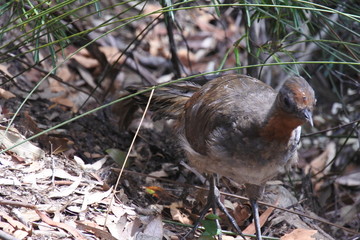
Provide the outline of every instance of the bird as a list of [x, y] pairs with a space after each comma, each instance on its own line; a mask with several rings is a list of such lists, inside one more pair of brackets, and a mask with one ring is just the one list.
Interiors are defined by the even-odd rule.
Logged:
[[[215, 210], [216, 204], [221, 210], [226, 211], [219, 199], [219, 192], [214, 181], [216, 175], [224, 176], [240, 184], [244, 184], [246, 193], [251, 203], [257, 239], [262, 240], [259, 218], [258, 200], [262, 198], [266, 182], [275, 177], [279, 172], [297, 159], [297, 146], [300, 139], [301, 127], [305, 122], [313, 126], [312, 116], [316, 100], [314, 91], [307, 81], [299, 76], [293, 76], [288, 78], [277, 92], [270, 86], [255, 78], [246, 75], [234, 74], [225, 74], [209, 81], [202, 85], [195, 81], [161, 87], [155, 90], [150, 109], [154, 111], [154, 118], [176, 119], [176, 131], [191, 166], [197, 170], [210, 176], [210, 189], [206, 208], [200, 213], [200, 219], [211, 208]], [[134, 98], [140, 106], [145, 103], [148, 96], [146, 92]], [[131, 93], [138, 92], [140, 88], [131, 88], [127, 90]], [[121, 124], [128, 124], [129, 120], [123, 120]], [[236, 225], [235, 221], [230, 216], [230, 221]]]

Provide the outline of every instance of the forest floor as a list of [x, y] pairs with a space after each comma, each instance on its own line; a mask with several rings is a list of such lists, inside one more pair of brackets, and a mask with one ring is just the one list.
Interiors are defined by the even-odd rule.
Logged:
[[[169, 69], [169, 46], [165, 24], [161, 21], [144, 37], [129, 59], [120, 58], [120, 65], [116, 65], [116, 60], [122, 52], [117, 46], [123, 44], [124, 39], [133, 39], [151, 18], [133, 25], [126, 31], [112, 33], [100, 41], [94, 52], [85, 48], [62, 65], [57, 71], [44, 81], [25, 103], [10, 128], [6, 129], [7, 125], [32, 88], [50, 71], [51, 65], [44, 63], [40, 67], [25, 71], [13, 81], [2, 85], [0, 102], [3, 123], [0, 130], [3, 150], [45, 130], [60, 124], [60, 126], [0, 155], [0, 239], [9, 239], [71, 239], [178, 239], [190, 230], [207, 200], [207, 183], [202, 175], [189, 166], [173, 130], [175, 122], [168, 120], [153, 121], [148, 111], [132, 149], [128, 152], [142, 114], [138, 110], [128, 130], [122, 130], [118, 125], [118, 114], [124, 111], [118, 105], [102, 109], [65, 124], [67, 120], [114, 100], [128, 86], [139, 84], [151, 85], [171, 80], [174, 76]], [[347, 119], [339, 113], [337, 101], [319, 101], [314, 117], [315, 127], [305, 126], [299, 149], [299, 162], [288, 172], [284, 172], [277, 178], [267, 184], [264, 199], [259, 203], [263, 234], [278, 239], [356, 239], [359, 234], [360, 173], [359, 152], [359, 139], [348, 137], [347, 132], [353, 134], [360, 122]], [[208, 12], [196, 9], [191, 14], [178, 19], [185, 28], [188, 46], [179, 44], [178, 57], [193, 72], [208, 72], [211, 65], [217, 65], [230, 45], [229, 40], [239, 30], [230, 14], [226, 16], [228, 26], [226, 31], [219, 25], [214, 24], [216, 17]], [[224, 177], [219, 177], [219, 188], [222, 193], [222, 200], [236, 220], [246, 236], [255, 234], [250, 207], [243, 187]], [[20, 61], [14, 61], [0, 65], [3, 79], [14, 76], [29, 65]], [[115, 64], [116, 77], [105, 79], [100, 85], [95, 81], [104, 69], [101, 61], [104, 57], [110, 64]], [[353, 101], [347, 108], [350, 113], [360, 106], [360, 100], [350, 88], [348, 97]], [[220, 213], [222, 230], [233, 231], [225, 216]], [[203, 239], [213, 239], [208, 236], [214, 230], [210, 227], [202, 231], [198, 229], [196, 236], [203, 234]], [[74, 44], [58, 55], [60, 62], [62, 56], [73, 52], [79, 48]], [[95, 85], [100, 86], [84, 105], [82, 105]], [[314, 86], [319, 98], [324, 91], [323, 86]], [[222, 239], [242, 239], [225, 232]], [[232, 66], [236, 63], [234, 58], [229, 58], [225, 65]], [[192, 52], [185, 50], [190, 46]]]

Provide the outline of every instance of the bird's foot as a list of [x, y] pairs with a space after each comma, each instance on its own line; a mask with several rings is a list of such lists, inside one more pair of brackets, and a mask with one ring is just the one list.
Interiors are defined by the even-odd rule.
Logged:
[[[201, 220], [203, 220], [206, 214], [209, 210], [211, 207], [213, 212], [216, 216], [216, 208], [218, 207], [228, 218], [232, 225], [240, 236], [245, 240], [245, 236], [243, 235], [241, 230], [236, 222], [236, 221], [230, 214], [227, 210], [223, 203], [220, 200], [220, 192], [216, 186], [215, 183], [215, 177], [211, 175], [210, 184], [210, 189], [206, 204], [204, 208], [202, 210], [199, 217], [196, 221], [192, 230], [186, 233], [181, 239], [185, 240], [186, 239], [195, 232], [198, 227], [199, 227]], [[215, 219], [217, 229], [220, 229], [219, 236], [218, 234], [218, 239], [220, 240], [222, 239], [221, 234], [221, 227], [218, 219]]]
[[217, 198], [217, 204], [220, 210], [226, 215], [229, 220], [231, 224], [239, 235], [245, 240], [246, 239], [238, 225], [236, 221], [230, 214], [227, 210], [223, 203], [220, 200], [220, 198]]
[[250, 203], [252, 207], [253, 213], [253, 219], [255, 227], [256, 232], [256, 236], [257, 240], [262, 240], [261, 232], [260, 221], [259, 213], [258, 204], [256, 199], [250, 199]]
[[[193, 227], [192, 230], [189, 231], [180, 239], [184, 240], [188, 239], [187, 238], [192, 236], [198, 228], [201, 222], [204, 218], [206, 214], [212, 206], [214, 201], [211, 199], [214, 197], [210, 197], [210, 194], [209, 194], [206, 205], [205, 206], [200, 213], [200, 215], [195, 222]], [[218, 220], [215, 221], [217, 221], [217, 225], [219, 228], [220, 224], [218, 222]]]

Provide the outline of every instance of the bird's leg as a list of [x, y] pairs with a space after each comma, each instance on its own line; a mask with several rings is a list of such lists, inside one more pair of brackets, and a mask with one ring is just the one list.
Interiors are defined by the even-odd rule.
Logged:
[[263, 194], [264, 190], [264, 185], [257, 185], [246, 183], [248, 184], [245, 184], [247, 194], [249, 198], [253, 213], [253, 219], [255, 227], [257, 240], [262, 240], [260, 224], [259, 211], [257, 200], [261, 198]]
[[[209, 209], [212, 208], [213, 213], [216, 214], [216, 207], [220, 207], [218, 208], [226, 215], [233, 226], [236, 230], [239, 235], [245, 240], [245, 236], [243, 235], [241, 230], [237, 224], [235, 219], [229, 213], [224, 205], [220, 200], [220, 192], [216, 186], [216, 179], [215, 174], [209, 177], [209, 182], [210, 184], [209, 189], [209, 193], [207, 198], [207, 202], [205, 206], [200, 213], [199, 217], [196, 221], [192, 230], [187, 233], [186, 234], [186, 235], [182, 237], [182, 239], [186, 239], [189, 235], [190, 234], [196, 231], [200, 224], [200, 222], [205, 216]], [[221, 229], [221, 227], [218, 219], [216, 219], [216, 224], [218, 229]], [[221, 240], [221, 235], [219, 235], [219, 240]]]
[[220, 198], [217, 198], [217, 204], [219, 208], [228, 218], [230, 222], [237, 232], [244, 240], [246, 239], [241, 230], [236, 222], [236, 221], [230, 214], [227, 210], [223, 203], [220, 200]]
[[[220, 193], [216, 186], [215, 182], [216, 180], [214, 175], [212, 175], [208, 177], [209, 181], [209, 190], [207, 198], [207, 202], [205, 206], [201, 211], [199, 217], [194, 224], [194, 226], [190, 232], [186, 233], [187, 234], [181, 238], [183, 239], [187, 239], [185, 238], [189, 236], [189, 234], [194, 233], [199, 226], [201, 221], [205, 216], [208, 212], [211, 207], [214, 215], [215, 213], [216, 215], [216, 208], [219, 202], [220, 202], [219, 197], [220, 199]], [[218, 219], [215, 219], [216, 223], [217, 229], [221, 229], [221, 227]], [[221, 235], [219, 235], [219, 240], [222, 240]]]
[[[211, 202], [212, 206], [212, 210], [214, 215], [216, 215], [216, 209], [220, 201], [220, 193], [216, 185], [216, 178], [215, 174], [214, 174], [210, 176], [210, 189], [208, 198], [208, 202]], [[218, 227], [216, 228], [221, 230], [219, 219], [215, 219], [216, 225]], [[221, 231], [218, 237], [218, 240], [222, 240]]]
[[250, 203], [252, 207], [253, 213], [253, 219], [255, 227], [257, 240], [262, 240], [260, 224], [259, 211], [258, 206], [257, 199], [250, 199]]
[[[213, 193], [216, 203], [216, 204], [219, 208], [228, 218], [230, 222], [240, 236], [245, 240], [245, 236], [243, 235], [241, 230], [236, 222], [236, 221], [230, 214], [227, 210], [223, 203], [221, 202], [220, 197], [220, 192], [216, 186], [215, 183], [215, 177], [213, 174], [211, 181], [213, 182], [214, 194]], [[210, 186], [211, 188], [211, 183]], [[215, 215], [215, 210], [214, 213]], [[219, 226], [220, 228], [220, 225]]]
[[214, 200], [214, 190], [210, 189], [212, 188], [211, 186], [214, 184], [211, 178], [210, 181], [210, 187], [208, 195], [207, 200], [207, 202], [204, 208], [201, 210], [199, 218], [195, 221], [194, 225], [191, 231], [187, 232], [181, 239], [185, 239], [192, 233], [194, 233], [199, 226], [202, 219], [204, 219], [205, 215], [206, 215], [210, 208], [212, 208]]

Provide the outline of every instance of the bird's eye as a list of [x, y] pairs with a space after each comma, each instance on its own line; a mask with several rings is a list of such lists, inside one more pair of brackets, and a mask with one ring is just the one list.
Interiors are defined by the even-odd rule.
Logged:
[[284, 97], [283, 99], [283, 103], [284, 101], [285, 106], [289, 108], [290, 106], [290, 101], [288, 97]]

